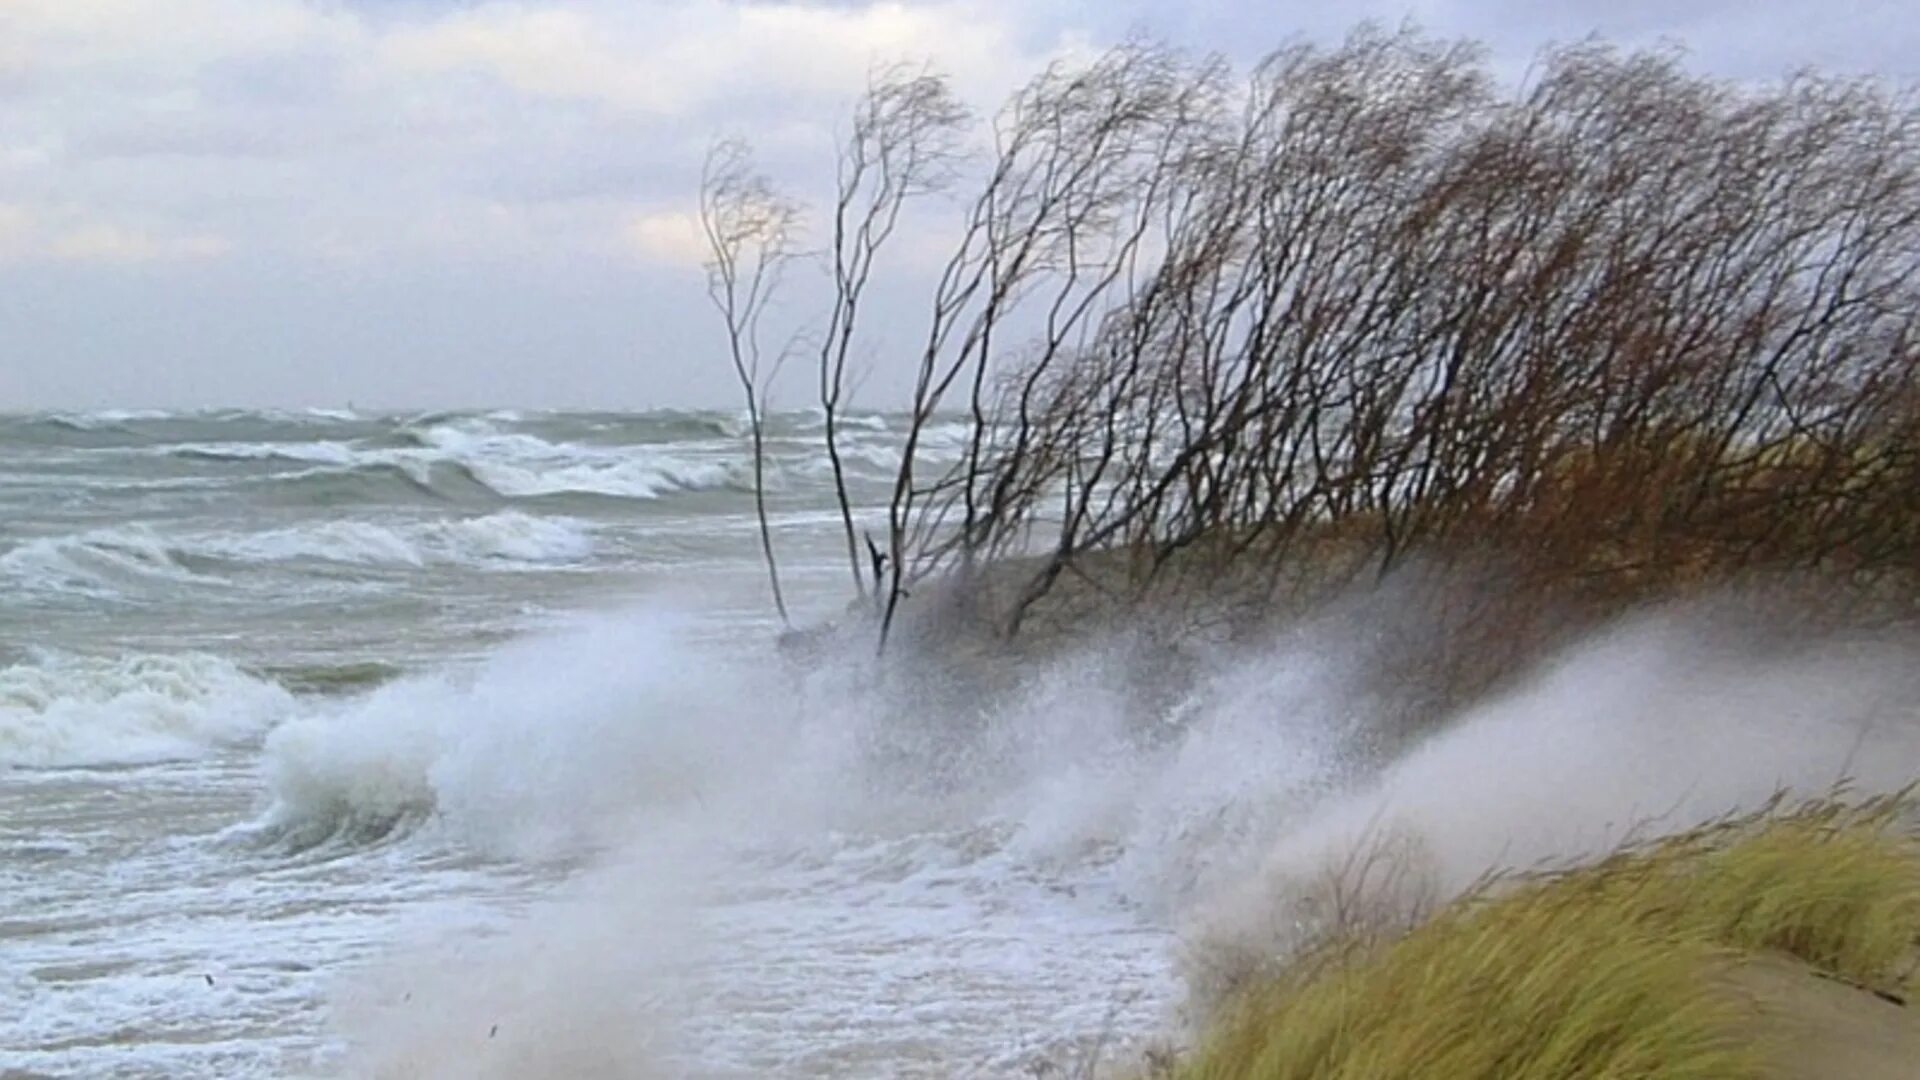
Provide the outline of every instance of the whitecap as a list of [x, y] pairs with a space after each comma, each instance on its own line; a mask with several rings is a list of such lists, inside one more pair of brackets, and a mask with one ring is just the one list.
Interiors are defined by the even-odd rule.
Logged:
[[270, 563], [312, 560], [364, 566], [424, 567], [431, 565], [514, 568], [574, 563], [591, 555], [596, 546], [589, 524], [574, 519], [537, 517], [516, 511], [504, 511], [478, 517], [445, 519], [391, 526], [364, 521], [334, 520], [254, 533], [205, 535], [183, 543], [197, 554], [244, 563]]
[[136, 764], [198, 757], [216, 748], [248, 739], [291, 711], [292, 697], [276, 684], [254, 677], [227, 661], [207, 655], [146, 655], [112, 659], [48, 655], [0, 669], [0, 765], [44, 768]]
[[202, 582], [210, 580], [178, 563], [175, 552], [151, 529], [137, 526], [94, 530], [74, 535], [43, 537], [22, 542], [0, 554], [0, 574], [27, 588], [105, 596], [117, 595], [130, 583], [155, 578], [183, 582]]

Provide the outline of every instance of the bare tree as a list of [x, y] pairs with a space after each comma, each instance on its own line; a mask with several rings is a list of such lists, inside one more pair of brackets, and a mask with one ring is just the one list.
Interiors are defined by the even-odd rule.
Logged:
[[[1423, 559], [1515, 552], [1540, 580], [1634, 591], [1748, 568], [1837, 571], [1856, 581], [1920, 577], [1920, 449], [1920, 113], [1912, 96], [1875, 83], [1803, 76], [1769, 87], [1690, 76], [1671, 52], [1626, 53], [1594, 41], [1549, 52], [1515, 94], [1497, 94], [1478, 45], [1364, 26], [1337, 47], [1286, 46], [1238, 78], [1221, 61], [1132, 40], [1081, 66], [1053, 66], [1018, 91], [992, 121], [992, 150], [967, 177], [958, 236], [930, 291], [925, 338], [901, 358], [912, 392], [874, 577], [882, 646], [904, 598], [934, 574], [971, 581], [979, 567], [1023, 556], [999, 626], [1008, 635], [1056, 584], [1099, 562], [1108, 591], [1138, 597], [1198, 552], [1212, 577], [1257, 595], [1289, 579], [1320, 588]], [[957, 183], [962, 113], [941, 80], [913, 68], [877, 72], [840, 152], [828, 328], [819, 351], [819, 386], [850, 568], [866, 593], [839, 438], [851, 343], [879, 252], [912, 195]], [[717, 293], [750, 403], [763, 404], [752, 329], [765, 302], [751, 248], [777, 281], [793, 213], [737, 164], [708, 171], [751, 227], [715, 231]]]
[[[1152, 149], [1178, 137], [1183, 102], [1204, 90], [1203, 80], [1186, 80], [1177, 53], [1139, 41], [1115, 50], [1084, 70], [1052, 67], [1017, 94], [995, 122], [996, 155], [936, 289], [929, 329], [915, 377], [910, 422], [889, 508], [890, 557], [881, 631], [882, 643], [911, 581], [956, 551], [971, 565], [985, 534], [1013, 535], [994, 524], [995, 510], [983, 502], [983, 486], [1003, 419], [990, 413], [1001, 333], [1029, 310], [1044, 334], [1033, 380], [1091, 330], [1102, 308], [1101, 298], [1126, 276], [1149, 227], [1133, 202], [1143, 187], [1154, 192], [1169, 178]], [[929, 428], [958, 388], [972, 432], [962, 457], [947, 474], [922, 482], [916, 458]], [[941, 534], [957, 513], [959, 530], [949, 542]]]
[[855, 589], [864, 597], [867, 587], [839, 441], [841, 410], [848, 388], [848, 363], [861, 306], [880, 251], [897, 232], [905, 205], [914, 197], [941, 190], [953, 180], [961, 152], [961, 137], [970, 115], [942, 76], [923, 67], [893, 65], [875, 70], [854, 112], [851, 129], [840, 148], [832, 233], [831, 267], [833, 294], [818, 358], [819, 398], [823, 412], [824, 435]]
[[761, 322], [793, 257], [799, 214], [798, 205], [777, 193], [765, 176], [756, 170], [749, 147], [736, 139], [715, 143], [708, 155], [702, 175], [700, 217], [710, 256], [706, 264], [708, 296], [724, 320], [730, 360], [744, 397], [750, 429], [755, 509], [772, 598], [783, 623], [789, 623], [767, 512], [765, 474], [765, 419], [771, 383], [787, 353], [784, 349], [769, 363], [762, 363]]
[[1130, 42], [1081, 71], [1051, 70], [1016, 96], [997, 124], [998, 155], [935, 294], [933, 326], [917, 374], [909, 448], [957, 387], [973, 432], [957, 463], [930, 480], [905, 458], [892, 497], [890, 611], [913, 579], [1048, 540], [1005, 629], [1088, 552], [1118, 550], [1143, 584], [1196, 543], [1271, 569], [1308, 541], [1339, 537], [1351, 568], [1385, 573], [1412, 552], [1451, 554], [1499, 542], [1562, 574], [1682, 574], [1701, 564], [1913, 569], [1915, 515], [1870, 499], [1909, 456], [1897, 434], [1912, 426], [1920, 241], [1920, 124], [1912, 103], [1870, 83], [1799, 78], [1771, 91], [1688, 76], [1669, 53], [1622, 54], [1596, 42], [1550, 53], [1516, 100], [1493, 96], [1477, 46], [1363, 27], [1338, 49], [1283, 48], [1231, 93], [1216, 65]]

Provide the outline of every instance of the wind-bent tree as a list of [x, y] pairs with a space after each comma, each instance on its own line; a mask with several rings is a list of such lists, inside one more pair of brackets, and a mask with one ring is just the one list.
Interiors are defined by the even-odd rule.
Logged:
[[831, 267], [833, 294], [818, 357], [819, 399], [823, 412], [824, 439], [842, 522], [850, 568], [857, 593], [865, 597], [867, 588], [839, 442], [839, 426], [848, 385], [848, 365], [858, 316], [879, 253], [898, 228], [903, 210], [911, 198], [941, 190], [953, 181], [961, 150], [961, 138], [970, 115], [942, 76], [923, 67], [896, 65], [875, 70], [854, 111], [852, 125], [839, 151], [832, 231]]
[[1501, 94], [1476, 45], [1363, 26], [1337, 47], [1286, 46], [1240, 77], [1218, 61], [1132, 40], [1081, 66], [1053, 66], [1019, 90], [992, 120], [990, 152], [963, 169], [947, 166], [964, 119], [938, 82], [899, 68], [878, 75], [841, 152], [829, 328], [820, 350], [820, 386], [851, 568], [862, 579], [837, 435], [853, 329], [875, 262], [907, 195], [966, 176], [957, 240], [931, 286], [924, 338], [896, 358], [912, 395], [887, 508], [880, 639], [917, 582], [958, 572], [965, 595], [977, 566], [1029, 555], [990, 576], [1013, 589], [997, 618], [1008, 635], [1063, 576], [1102, 571], [1106, 589], [1139, 598], [1189, 552], [1205, 553], [1206, 574], [1256, 596], [1285, 578], [1321, 588], [1420, 559], [1512, 553], [1542, 580], [1622, 582], [1623, 591], [1751, 570], [1822, 571], [1853, 584], [1920, 580], [1920, 110], [1913, 95], [1877, 82], [1803, 75], [1769, 87], [1689, 75], [1670, 52], [1624, 52], [1594, 41], [1545, 53], [1528, 84]]
[[765, 463], [765, 419], [771, 384], [787, 352], [783, 350], [769, 363], [762, 363], [761, 322], [793, 257], [800, 208], [779, 194], [756, 168], [746, 143], [729, 140], [717, 143], [708, 154], [702, 176], [700, 219], [709, 250], [707, 265], [707, 294], [724, 321], [731, 364], [741, 387], [749, 420], [756, 517], [773, 600], [782, 622], [789, 623], [766, 506]]
[[[883, 642], [912, 581], [958, 557], [964, 567], [1019, 546], [1056, 478], [1084, 491], [1102, 490], [1102, 472], [1079, 458], [1068, 464], [1064, 434], [1043, 424], [1040, 405], [1117, 300], [1137, 283], [1147, 252], [1156, 244], [1157, 210], [1178, 193], [1181, 170], [1191, 167], [1188, 151], [1208, 126], [1205, 111], [1222, 90], [1217, 63], [1189, 70], [1173, 49], [1131, 41], [1082, 69], [1053, 66], [1019, 91], [994, 121], [995, 155], [968, 212], [961, 237], [936, 286], [929, 330], [917, 363], [909, 427], [889, 509], [890, 561], [881, 633]], [[917, 455], [930, 424], [949, 408], [964, 408], [971, 433], [963, 452], [943, 473], [921, 477]], [[1029, 471], [1036, 463], [1069, 471], [1037, 480]], [[1097, 402], [1075, 421], [1102, 424]]]
[[[890, 509], [890, 611], [915, 579], [1017, 551], [1039, 556], [1006, 616], [1005, 631], [1088, 553], [1119, 554], [1142, 589], [1181, 551], [1202, 543], [1242, 570], [1279, 573], [1307, 543], [1338, 535], [1343, 573], [1502, 544], [1558, 574], [1683, 579], [1694, 567], [1838, 569], [1856, 578], [1920, 570], [1920, 504], [1891, 495], [1915, 481], [1914, 413], [1920, 394], [1920, 110], [1881, 84], [1803, 76], [1769, 89], [1689, 76], [1668, 53], [1625, 53], [1593, 43], [1551, 52], [1515, 98], [1496, 95], [1477, 46], [1363, 27], [1338, 48], [1287, 47], [1241, 79], [1153, 44], [1127, 43], [1081, 69], [1052, 69], [1020, 91], [996, 121], [996, 155], [933, 297], [933, 324], [917, 365], [911, 429]], [[969, 412], [971, 438], [945, 470], [929, 478], [911, 451], [940, 410]]]

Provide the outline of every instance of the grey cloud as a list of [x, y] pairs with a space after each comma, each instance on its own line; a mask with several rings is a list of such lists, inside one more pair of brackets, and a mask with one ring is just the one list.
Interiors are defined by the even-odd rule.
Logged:
[[211, 100], [267, 107], [316, 107], [338, 98], [343, 92], [345, 77], [342, 58], [336, 53], [315, 50], [283, 51], [267, 56], [224, 57], [206, 64], [195, 73], [195, 85]]
[[[829, 175], [832, 136], [859, 72], [787, 86], [720, 56], [691, 67], [711, 80], [683, 111], [593, 94], [537, 92], [481, 65], [395, 67], [381, 62], [380, 34], [501, 10], [501, 6], [432, 0], [339, 0], [299, 9], [336, 20], [325, 33], [213, 42], [198, 59], [120, 49], [0, 76], [0, 209], [69, 228], [97, 221], [135, 233], [220, 237], [233, 251], [224, 261], [108, 267], [0, 261], [0, 405], [336, 402], [606, 404], [727, 401], [731, 389], [705, 353], [714, 347], [697, 268], [651, 265], [621, 246], [631, 215], [689, 207], [704, 147], [723, 133], [752, 137], [769, 169], [818, 205]], [[1348, 5], [1211, 0], [1087, 4], [952, 0], [967, 25], [997, 27], [1005, 48], [974, 49], [973, 87], [1014, 77], [1061, 41], [1107, 42], [1133, 28], [1246, 61], [1291, 38], [1336, 39], [1363, 16], [1486, 40], [1505, 75], [1517, 75], [1542, 44], [1601, 32], [1632, 46], [1684, 39], [1695, 66], [1738, 77], [1773, 77], [1802, 64], [1914, 76], [1920, 62], [1920, 20], [1893, 3], [1588, 0], [1547, 5], [1514, 0], [1406, 0]], [[527, 0], [519, 9], [560, 11], [594, 22], [617, 57], [647, 44], [648, 19], [674, 17], [665, 0]], [[910, 326], [923, 315], [912, 281], [890, 274], [878, 316]], [[804, 70], [810, 57], [766, 57]], [[858, 0], [816, 6], [859, 11]]]
[[451, 405], [536, 407], [686, 405], [725, 400], [727, 376], [700, 355], [711, 346], [708, 324], [680, 316], [703, 300], [696, 285], [675, 274], [650, 274], [594, 262], [458, 267], [431, 265], [303, 266], [242, 260], [232, 263], [94, 272], [74, 267], [0, 270], [0, 407], [107, 407], [136, 402], [151, 406], [319, 404], [406, 408]]
[[161, 119], [133, 117], [117, 118], [78, 134], [67, 146], [68, 156], [79, 159], [102, 158], [188, 157], [234, 158], [279, 158], [297, 153], [306, 145], [296, 130], [236, 120], [210, 122], [203, 116], [182, 116]]

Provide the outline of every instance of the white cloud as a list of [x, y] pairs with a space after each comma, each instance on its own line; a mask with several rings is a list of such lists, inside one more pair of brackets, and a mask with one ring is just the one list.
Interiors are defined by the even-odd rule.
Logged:
[[97, 222], [79, 227], [52, 238], [45, 248], [45, 255], [53, 260], [76, 262], [133, 263], [206, 259], [222, 256], [230, 250], [230, 244], [219, 236], [207, 233], [186, 233], [169, 235], [128, 228], [104, 222]]
[[[1678, 5], [1650, 0], [1576, 0], [1553, 6], [1510, 0], [1361, 0], [1356, 5], [1132, 0], [415, 0], [0, 0], [0, 266], [18, 285], [57, 261], [70, 268], [37, 305], [71, 302], [78, 323], [137, 352], [136, 308], [109, 311], [116, 290], [102, 264], [177, 262], [196, 275], [259, 291], [254, 303], [212, 301], [232, 323], [206, 348], [183, 342], [181, 354], [231, 352], [234, 371], [283, 345], [290, 316], [255, 315], [287, 281], [338, 286], [374, 320], [384, 292], [357, 284], [391, 272], [415, 295], [434, 282], [459, 282], [462, 309], [431, 312], [432, 296], [419, 297], [419, 326], [465, 327], [471, 306], [517, 312], [532, 283], [551, 310], [529, 326], [602, 327], [609, 342], [684, 332], [699, 317], [675, 299], [645, 329], [608, 329], [629, 288], [697, 293], [702, 246], [690, 214], [703, 149], [719, 133], [751, 138], [768, 169], [817, 205], [836, 127], [875, 62], [927, 59], [953, 76], [961, 95], [985, 111], [1052, 57], [1082, 54], [1138, 24], [1196, 49], [1219, 49], [1245, 61], [1301, 32], [1325, 40], [1368, 14], [1394, 22], [1410, 12], [1436, 33], [1486, 36], [1504, 63], [1527, 58], [1542, 42], [1601, 30], [1634, 44], [1683, 35], [1701, 68], [1747, 77], [1805, 63], [1915, 75], [1920, 27], [1898, 0], [1712, 0]], [[946, 250], [919, 229], [889, 252], [889, 284], [906, 291]], [[29, 309], [0, 288], [0, 314], [29, 353], [76, 340], [71, 324], [19, 329]], [[415, 362], [388, 333], [358, 347], [391, 350], [395, 370]], [[564, 315], [556, 308], [594, 282], [605, 290]], [[323, 342], [339, 343], [350, 316], [317, 326]], [[116, 356], [105, 344], [84, 355]]]
[[128, 264], [170, 261], [194, 261], [222, 257], [232, 249], [227, 239], [210, 232], [138, 227], [91, 216], [73, 207], [38, 210], [21, 204], [0, 204], [0, 262], [42, 261], [47, 262]]
[[626, 219], [623, 237], [635, 253], [649, 261], [692, 268], [702, 266], [710, 254], [696, 214], [681, 210], [633, 211]]
[[536, 97], [595, 100], [646, 111], [667, 112], [677, 103], [675, 89], [637, 62], [624, 61], [609, 45], [610, 35], [600, 31], [588, 16], [578, 11], [491, 5], [392, 32], [379, 45], [380, 60], [396, 72], [418, 75], [470, 72], [488, 75], [518, 92]]
[[213, 250], [213, 242], [156, 239], [219, 232], [245, 248], [299, 258], [337, 258], [342, 252], [470, 259], [487, 242], [501, 258], [531, 250], [685, 263], [687, 245], [657, 222], [638, 240], [630, 208], [690, 201], [701, 149], [721, 129], [755, 138], [775, 164], [826, 162], [831, 129], [876, 63], [929, 57], [979, 99], [990, 100], [1083, 36], [1056, 12], [1007, 0], [850, 4], [796, 0], [746, 4], [723, 0], [541, 0], [390, 7], [326, 0], [0, 0], [0, 166], [0, 202], [85, 204], [121, 232], [80, 231], [58, 249], [157, 258]]
[[577, 7], [533, 6], [493, 3], [391, 31], [380, 43], [381, 61], [396, 71], [413, 74], [478, 73], [529, 96], [586, 101], [663, 116], [681, 115], [732, 98], [820, 100], [852, 96], [872, 64], [904, 58], [932, 57], [965, 85], [983, 90], [1003, 88], [1074, 38], [1066, 32], [1036, 49], [1023, 47], [1016, 32], [1020, 8], [969, 2], [829, 6], [816, 3], [733, 3], [722, 0], [653, 2]]
[[18, 257], [29, 249], [33, 227], [30, 214], [23, 206], [0, 203], [0, 260]]
[[8, 19], [13, 25], [97, 55], [128, 50], [147, 56], [156, 50], [177, 51], [187, 45], [203, 55], [211, 45], [215, 51], [258, 51], [307, 41], [317, 34], [337, 33], [358, 23], [358, 17], [340, 6], [288, 0], [139, 0], [8, 0]]

